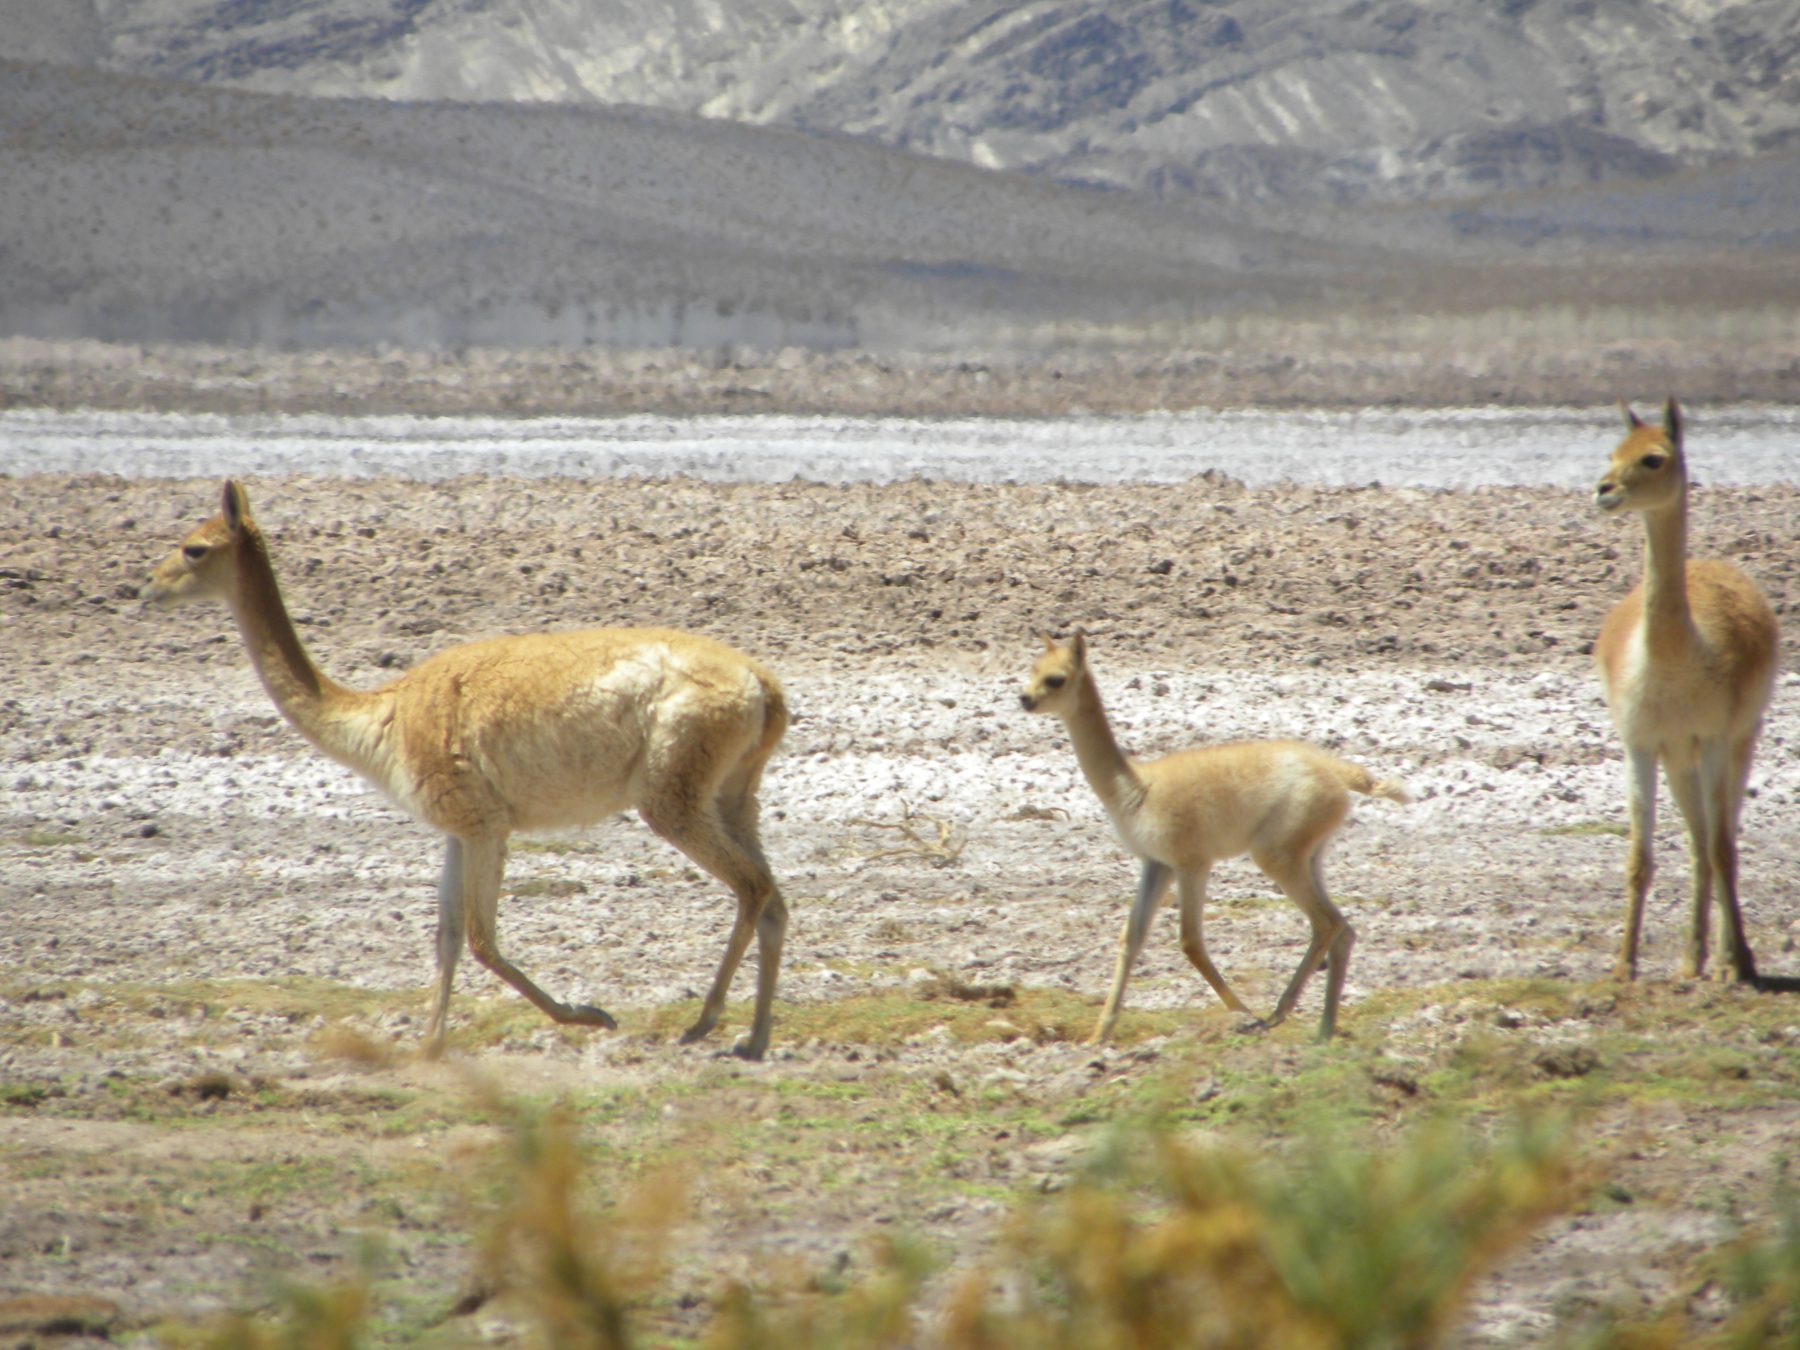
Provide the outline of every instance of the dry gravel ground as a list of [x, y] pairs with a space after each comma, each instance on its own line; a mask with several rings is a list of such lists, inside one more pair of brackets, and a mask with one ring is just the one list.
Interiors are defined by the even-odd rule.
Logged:
[[[1686, 1291], [1687, 1256], [1766, 1204], [1800, 1125], [1800, 1001], [1677, 978], [1686, 866], [1677, 822], [1665, 808], [1643, 979], [1632, 989], [1608, 981], [1620, 907], [1622, 772], [1585, 654], [1603, 613], [1639, 572], [1637, 535], [1564, 492], [1245, 488], [1215, 475], [1172, 486], [740, 486], [671, 482], [273, 480], [248, 484], [306, 641], [339, 679], [371, 685], [447, 643], [502, 631], [609, 623], [692, 627], [760, 655], [784, 677], [797, 717], [765, 787], [765, 837], [794, 909], [771, 1059], [755, 1067], [720, 1058], [744, 1010], [706, 1047], [672, 1043], [727, 933], [727, 897], [632, 820], [515, 851], [500, 927], [505, 951], [557, 995], [600, 1001], [621, 1018], [619, 1033], [556, 1031], [469, 961], [458, 978], [454, 1057], [436, 1067], [412, 1060], [431, 960], [437, 842], [304, 744], [272, 714], [221, 611], [145, 612], [133, 596], [149, 567], [216, 501], [217, 483], [32, 476], [0, 480], [0, 1103], [0, 1306], [31, 1293], [79, 1301], [112, 1333], [252, 1301], [269, 1268], [318, 1278], [344, 1271], [363, 1228], [382, 1229], [423, 1305], [391, 1312], [394, 1326], [442, 1318], [472, 1259], [443, 1203], [374, 1181], [459, 1170], [494, 1133], [493, 1115], [449, 1106], [426, 1128], [383, 1128], [427, 1101], [455, 1102], [472, 1070], [517, 1095], [577, 1093], [597, 1141], [627, 1141], [621, 1172], [693, 1151], [672, 1320], [690, 1331], [725, 1278], [788, 1260], [804, 1270], [857, 1269], [869, 1233], [908, 1229], [957, 1258], [986, 1251], [1011, 1197], [1058, 1184], [1135, 1089], [1155, 1082], [1201, 1124], [1229, 1127], [1234, 1099], [1262, 1104], [1340, 1065], [1369, 1084], [1365, 1118], [1381, 1130], [1426, 1110], [1446, 1069], [1465, 1065], [1477, 1102], [1542, 1099], [1584, 1076], [1625, 1079], [1648, 1043], [1690, 1039], [1712, 1068], [1699, 1095], [1612, 1093], [1586, 1127], [1628, 1199], [1561, 1222], [1482, 1288], [1468, 1342], [1543, 1341], [1570, 1311], [1614, 1301], [1637, 1307]], [[1123, 741], [1140, 753], [1249, 734], [1310, 737], [1412, 785], [1414, 805], [1360, 801], [1326, 874], [1360, 933], [1336, 1045], [1311, 1046], [1317, 983], [1292, 1025], [1245, 1035], [1184, 962], [1165, 914], [1131, 991], [1119, 1049], [1078, 1045], [1104, 991], [1133, 870], [1076, 772], [1060, 726], [1021, 713], [1015, 694], [1041, 631], [1086, 626]], [[1744, 824], [1743, 883], [1750, 937], [1765, 969], [1800, 975], [1800, 678], [1781, 682]], [[1701, 491], [1693, 547], [1739, 558], [1794, 630], [1800, 599], [1800, 488]], [[1300, 917], [1243, 861], [1220, 869], [1208, 931], [1216, 958], [1254, 1005], [1270, 1004], [1303, 944]], [[864, 1120], [808, 1152], [807, 1104], [869, 1092]], [[871, 1006], [922, 1020], [884, 1039], [849, 1019]], [[514, 1324], [487, 1311], [438, 1331], [507, 1338]], [[305, 1179], [251, 1198], [218, 1180], [264, 1173]], [[881, 1133], [888, 1112], [923, 1121], [910, 1151]], [[994, 991], [972, 1024], [951, 991]], [[330, 1054], [333, 1026], [363, 1059]]]

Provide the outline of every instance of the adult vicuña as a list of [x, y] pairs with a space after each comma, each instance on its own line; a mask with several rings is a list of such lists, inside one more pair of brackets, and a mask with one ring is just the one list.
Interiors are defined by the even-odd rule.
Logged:
[[1751, 579], [1729, 562], [1686, 558], [1687, 476], [1681, 411], [1671, 398], [1660, 428], [1647, 424], [1621, 403], [1627, 429], [1595, 491], [1595, 503], [1603, 513], [1637, 512], [1644, 522], [1645, 580], [1612, 610], [1603, 625], [1593, 653], [1612, 717], [1627, 753], [1630, 841], [1626, 870], [1628, 894], [1625, 930], [1614, 973], [1619, 979], [1635, 978], [1642, 913], [1652, 879], [1657, 765], [1660, 761], [1672, 795], [1687, 824], [1693, 873], [1691, 926], [1683, 968], [1692, 977], [1705, 967], [1712, 891], [1717, 886], [1723, 933], [1720, 976], [1755, 981], [1754, 957], [1745, 937], [1738, 896], [1736, 836], [1754, 747], [1772, 692], [1777, 665], [1778, 624], [1767, 602]]
[[449, 648], [379, 688], [363, 692], [338, 684], [318, 669], [299, 638], [284, 605], [266, 545], [241, 486], [225, 482], [220, 514], [195, 527], [157, 568], [143, 594], [162, 605], [217, 598], [228, 605], [262, 683], [284, 717], [319, 750], [367, 778], [397, 804], [449, 837], [439, 884], [436, 997], [424, 1039], [428, 1054], [442, 1051], [454, 971], [465, 934], [473, 956], [557, 1022], [615, 1027], [617, 1022], [599, 1007], [558, 1002], [499, 954], [495, 912], [512, 832], [589, 825], [632, 806], [652, 829], [733, 890], [738, 907], [734, 929], [699, 1017], [681, 1039], [692, 1043], [713, 1029], [753, 933], [758, 941], [758, 982], [752, 1027], [733, 1052], [754, 1060], [765, 1053], [788, 911], [759, 845], [757, 792], [764, 767], [789, 719], [781, 686], [757, 661], [706, 637], [659, 629], [602, 629], [500, 637]]
[[1124, 845], [1143, 861], [1137, 895], [1123, 928], [1113, 985], [1092, 1038], [1097, 1043], [1109, 1037], [1119, 1014], [1127, 982], [1153, 916], [1173, 879], [1178, 883], [1183, 952], [1230, 1009], [1247, 1011], [1207, 955], [1201, 929], [1207, 876], [1216, 862], [1247, 853], [1306, 915], [1312, 928], [1310, 944], [1265, 1026], [1287, 1018], [1322, 957], [1329, 968], [1319, 1039], [1331, 1038], [1356, 933], [1325, 893], [1320, 867], [1323, 848], [1348, 814], [1350, 791], [1405, 802], [1406, 793], [1398, 783], [1376, 780], [1364, 769], [1301, 741], [1265, 741], [1230, 743], [1181, 751], [1150, 761], [1135, 761], [1119, 749], [1089, 666], [1085, 635], [1079, 630], [1061, 647], [1048, 637], [1020, 698], [1027, 711], [1057, 714], [1069, 730], [1082, 772], [1106, 808]]

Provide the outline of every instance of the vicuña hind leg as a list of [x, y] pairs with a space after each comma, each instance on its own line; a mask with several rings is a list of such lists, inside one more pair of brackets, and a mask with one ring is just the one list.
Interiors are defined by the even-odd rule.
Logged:
[[767, 897], [756, 925], [758, 947], [757, 992], [751, 1032], [734, 1044], [733, 1053], [748, 1059], [761, 1059], [766, 1051], [772, 1031], [772, 1010], [789, 913], [760, 844], [758, 791], [763, 767], [759, 762], [726, 784], [719, 797], [719, 808], [727, 832], [740, 845], [757, 870], [760, 885], [767, 886]]
[[[563, 1024], [597, 1025], [612, 1030], [618, 1025], [612, 1016], [597, 1006], [567, 1004], [553, 998], [498, 952], [496, 924], [497, 906], [506, 857], [505, 838], [484, 836], [451, 840], [445, 863], [443, 886], [460, 890], [469, 948], [474, 957], [552, 1019]], [[439, 997], [447, 1001], [447, 975]]]
[[1203, 931], [1203, 909], [1210, 868], [1200, 868], [1190, 873], [1185, 871], [1178, 877], [1182, 949], [1190, 961], [1231, 1011], [1247, 1014], [1248, 1009], [1229, 986], [1211, 960], [1204, 944]]
[[1304, 859], [1257, 856], [1257, 864], [1280, 885], [1287, 897], [1307, 915], [1311, 929], [1310, 943], [1266, 1025], [1277, 1025], [1290, 1014], [1322, 957], [1327, 965], [1327, 988], [1319, 1035], [1322, 1041], [1334, 1034], [1338, 1000], [1347, 974], [1348, 958], [1355, 941], [1354, 931], [1325, 893], [1320, 868], [1320, 849], [1316, 849]]
[[1721, 741], [1703, 746], [1701, 769], [1709, 837], [1709, 853], [1721, 914], [1721, 951], [1717, 977], [1751, 983], [1756, 981], [1755, 963], [1743, 925], [1737, 885], [1738, 867], [1736, 828], [1742, 785], [1735, 777], [1740, 762], [1747, 771], [1747, 757]]
[[1090, 1043], [1099, 1044], [1109, 1038], [1121, 1010], [1125, 989], [1132, 969], [1145, 941], [1150, 922], [1173, 877], [1172, 869], [1155, 861], [1146, 861], [1143, 866], [1136, 897], [1122, 930], [1113, 984]]
[[766, 1051], [771, 1032], [773, 999], [786, 925], [786, 908], [754, 837], [746, 843], [734, 838], [715, 804], [692, 808], [680, 794], [670, 794], [669, 799], [645, 804], [640, 810], [647, 824], [697, 864], [731, 888], [738, 900], [738, 909], [725, 952], [698, 1019], [681, 1037], [682, 1043], [691, 1043], [711, 1033], [723, 1012], [730, 985], [753, 936], [759, 941], [757, 1002], [749, 1035], [733, 1048], [733, 1053], [748, 1059], [760, 1059]]
[[[1731, 746], [1730, 763], [1728, 828], [1734, 845], [1731, 902], [1734, 913], [1738, 913], [1736, 887], [1737, 879], [1735, 845], [1755, 749], [1761, 726], [1760, 720], [1746, 735]], [[1756, 979], [1754, 963], [1747, 941], [1738, 943], [1745, 959], [1736, 967], [1739, 980], [1752, 982]], [[1737, 932], [1742, 933], [1741, 913], [1737, 925]]]
[[[1335, 1025], [1350, 958], [1356, 939], [1355, 929], [1327, 899], [1327, 904], [1340, 925], [1338, 933], [1327, 948], [1327, 984], [1319, 1036], [1320, 1040], [1329, 1040], [1335, 1033]], [[1322, 850], [1314, 853], [1308, 863], [1316, 894], [1326, 897], [1321, 870]]]

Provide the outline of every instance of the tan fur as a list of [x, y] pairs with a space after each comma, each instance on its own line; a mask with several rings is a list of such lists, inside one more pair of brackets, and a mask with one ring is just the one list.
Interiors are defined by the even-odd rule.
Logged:
[[696, 1041], [715, 1026], [737, 966], [754, 934], [758, 940], [758, 989], [752, 1028], [734, 1052], [759, 1059], [767, 1048], [787, 910], [758, 843], [757, 792], [763, 767], [784, 733], [789, 713], [775, 677], [749, 657], [705, 637], [662, 629], [603, 629], [494, 638], [450, 648], [375, 690], [358, 691], [334, 682], [314, 665], [289, 619], [262, 536], [240, 486], [226, 482], [221, 513], [196, 527], [154, 572], [144, 596], [163, 605], [210, 599], [227, 603], [263, 684], [285, 718], [319, 750], [366, 777], [405, 810], [449, 836], [440, 887], [437, 990], [426, 1038], [428, 1053], [442, 1050], [453, 974], [464, 935], [474, 956], [556, 1021], [613, 1027], [616, 1022], [601, 1008], [557, 1002], [499, 954], [495, 916], [509, 836], [515, 831], [586, 825], [634, 807], [651, 828], [734, 891], [739, 910], [725, 955], [699, 1018], [682, 1039]]
[[1648, 425], [1621, 404], [1627, 429], [1594, 493], [1597, 507], [1608, 514], [1636, 512], [1645, 529], [1645, 580], [1607, 616], [1595, 646], [1595, 661], [1614, 723], [1627, 749], [1630, 822], [1625, 931], [1614, 974], [1621, 979], [1635, 978], [1642, 913], [1654, 871], [1655, 775], [1659, 763], [1688, 828], [1693, 877], [1691, 924], [1683, 971], [1696, 976], [1705, 968], [1712, 891], [1717, 884], [1723, 931], [1720, 976], [1755, 981], [1755, 963], [1744, 934], [1738, 895], [1736, 837], [1754, 746], [1773, 691], [1780, 636], [1774, 614], [1755, 584], [1730, 562], [1686, 559], [1687, 477], [1680, 408], [1670, 399], [1661, 428]]
[[1405, 802], [1406, 792], [1397, 782], [1375, 780], [1365, 769], [1300, 741], [1235, 742], [1178, 752], [1148, 762], [1129, 759], [1115, 742], [1087, 661], [1086, 637], [1078, 631], [1066, 646], [1048, 640], [1020, 697], [1027, 711], [1057, 714], [1068, 727], [1083, 773], [1107, 810], [1123, 843], [1144, 862], [1137, 897], [1122, 935], [1113, 985], [1092, 1039], [1101, 1043], [1111, 1034], [1151, 918], [1173, 880], [1178, 884], [1183, 952], [1230, 1009], [1248, 1011], [1212, 964], [1202, 939], [1202, 913], [1209, 870], [1219, 861], [1247, 853], [1310, 920], [1313, 937], [1266, 1026], [1287, 1018], [1322, 957], [1328, 962], [1327, 988], [1319, 1035], [1332, 1036], [1355, 932], [1327, 896], [1319, 870], [1322, 849], [1347, 816], [1352, 792]]

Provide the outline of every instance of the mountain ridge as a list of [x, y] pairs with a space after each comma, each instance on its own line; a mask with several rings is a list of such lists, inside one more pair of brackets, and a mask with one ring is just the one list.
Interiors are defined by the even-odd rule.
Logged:
[[1101, 8], [1078, 0], [823, 0], [743, 0], [728, 7], [683, 0], [330, 0], [306, 7], [254, 5], [238, 0], [140, 0], [128, 7], [56, 0], [90, 15], [76, 58], [107, 70], [288, 93], [411, 100], [634, 104], [759, 125], [847, 133], [941, 158], [1180, 199], [1275, 207], [1397, 203], [1634, 178], [1792, 147], [1800, 132], [1800, 0], [1756, 0], [1719, 6], [1664, 0], [1514, 0], [1427, 5], [1407, 0], [1128, 0]]
[[[1676, 0], [1522, 0], [1425, 8], [1405, 0], [1136, 0], [1102, 10], [1061, 0], [785, 3], [781, 0], [341, 0], [279, 5], [240, 0], [0, 0], [0, 335], [253, 345], [574, 346], [1026, 352], [1076, 344], [1099, 350], [1227, 343], [1245, 318], [1366, 326], [1409, 313], [1495, 312], [1501, 330], [1641, 294], [1734, 312], [1789, 315], [1800, 281], [1800, 59], [1800, 0], [1754, 0], [1715, 12]], [[1646, 73], [1672, 42], [1682, 80]]]

